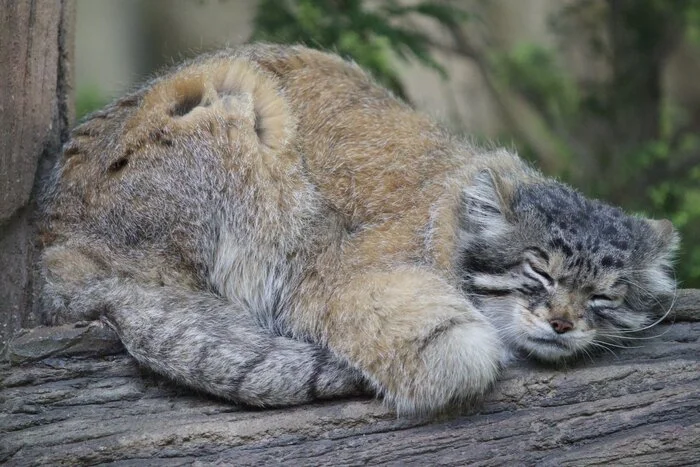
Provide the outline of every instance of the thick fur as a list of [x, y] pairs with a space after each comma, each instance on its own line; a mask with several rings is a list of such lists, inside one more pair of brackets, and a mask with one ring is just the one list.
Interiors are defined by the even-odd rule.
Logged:
[[[666, 267], [676, 241], [671, 225], [629, 217], [546, 178], [506, 151], [483, 151], [453, 137], [383, 89], [356, 66], [332, 55], [300, 47], [254, 45], [203, 56], [184, 64], [89, 117], [73, 131], [46, 195], [44, 268], [49, 322], [102, 318], [117, 331], [131, 354], [141, 363], [187, 385], [243, 403], [264, 406], [302, 403], [313, 399], [354, 394], [370, 387], [401, 413], [432, 413], [482, 394], [494, 382], [507, 352], [525, 349], [544, 359], [566, 358], [589, 346], [597, 329], [642, 328], [653, 298], [674, 288]], [[609, 304], [595, 287], [621, 288], [622, 277], [644, 289], [614, 298], [629, 305], [617, 320], [589, 311]], [[599, 247], [568, 254], [579, 235], [559, 222], [569, 221], [572, 208], [597, 216], [594, 223], [575, 225]], [[555, 319], [570, 321], [574, 330], [565, 334], [552, 331]], [[609, 256], [600, 250], [623, 238], [627, 245]], [[581, 266], [599, 262], [598, 274]], [[619, 238], [608, 227], [613, 218], [617, 229]], [[559, 197], [570, 204], [556, 208]]]

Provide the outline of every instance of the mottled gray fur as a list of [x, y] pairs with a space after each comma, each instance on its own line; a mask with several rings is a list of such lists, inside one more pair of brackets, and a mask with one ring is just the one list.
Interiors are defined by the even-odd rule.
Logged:
[[[497, 196], [497, 190], [488, 174], [484, 174], [479, 185], [487, 198], [494, 201], [489, 208], [482, 205], [478, 216], [474, 207], [475, 197], [467, 198], [472, 214], [465, 230], [472, 233], [463, 253], [464, 289], [494, 322], [504, 340], [510, 343], [512, 351], [523, 350], [528, 354], [548, 361], [590, 352], [592, 347], [600, 349], [614, 347], [636, 338], [629, 334], [641, 331], [658, 322], [658, 317], [651, 313], [660, 296], [673, 293], [674, 284], [670, 253], [678, 241], [669, 222], [652, 221], [627, 215], [620, 209], [595, 200], [588, 199], [572, 188], [552, 180], [517, 186], [510, 201], [503, 206]], [[548, 312], [559, 309], [554, 315], [575, 323], [577, 317], [589, 328], [599, 330], [598, 335], [591, 339], [569, 339], [576, 332], [552, 333], [530, 333], [512, 323], [517, 305], [512, 302], [517, 296], [526, 298], [525, 314], [541, 308]], [[562, 309], [555, 296], [567, 293], [566, 304], [577, 306], [576, 311]], [[540, 264], [523, 269], [523, 252], [529, 252], [530, 260]], [[586, 297], [577, 304], [571, 296]]]

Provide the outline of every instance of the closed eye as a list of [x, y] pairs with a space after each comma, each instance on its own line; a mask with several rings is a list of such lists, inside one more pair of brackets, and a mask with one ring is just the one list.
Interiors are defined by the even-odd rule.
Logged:
[[554, 286], [555, 282], [553, 278], [547, 273], [538, 267], [534, 265], [529, 261], [525, 261], [523, 269], [523, 272], [525, 276], [531, 279], [542, 283], [545, 288], [550, 288]]
[[622, 300], [621, 298], [614, 298], [604, 294], [595, 294], [590, 297], [588, 304], [592, 308], [616, 308], [621, 304]]

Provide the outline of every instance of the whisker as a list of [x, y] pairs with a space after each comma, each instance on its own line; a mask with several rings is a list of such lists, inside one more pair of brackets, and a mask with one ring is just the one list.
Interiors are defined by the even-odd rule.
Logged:
[[583, 347], [578, 350], [577, 349], [577, 353], [581, 352], [582, 353], [590, 359], [592, 363], [595, 361], [593, 357], [589, 351], [584, 347]]
[[664, 335], [672, 329], [670, 327], [661, 333], [650, 336], [643, 337], [627, 336], [617, 334], [599, 333], [599, 335], [603, 337], [607, 337], [619, 339], [634, 340], [648, 340], [655, 339]]
[[610, 353], [617, 359], [619, 359], [618, 355], [611, 349], [607, 346], [601, 343], [596, 341], [592, 341], [591, 344], [592, 345], [596, 346], [597, 348], [601, 348]]
[[623, 344], [619, 345], [611, 342], [595, 341], [599, 344], [603, 344], [609, 346], [622, 349], [639, 348], [643, 348], [643, 346], [635, 346]]
[[650, 297], [655, 301], [657, 305], [661, 305], [661, 303], [656, 295], [652, 293], [647, 289], [642, 286], [638, 283], [626, 278], [619, 278], [620, 282], [633, 286], [640, 290], [646, 294], [646, 296]]
[[[619, 331], [626, 333], [635, 333], [650, 329], [663, 322], [673, 309], [675, 305], [677, 299], [678, 293], [676, 288], [674, 291], [673, 298], [670, 304], [667, 309], [662, 316], [652, 323], [644, 327], [638, 329]], [[654, 300], [659, 306], [663, 305], [660, 300], [640, 285], [626, 279], [621, 280], [645, 292], [654, 299]]]

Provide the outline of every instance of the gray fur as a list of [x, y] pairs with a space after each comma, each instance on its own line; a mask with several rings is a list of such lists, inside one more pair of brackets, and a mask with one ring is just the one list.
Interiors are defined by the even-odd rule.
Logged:
[[[94, 294], [99, 294], [104, 320], [117, 331], [128, 351], [142, 364], [185, 385], [228, 399], [256, 406], [275, 406], [304, 403], [319, 399], [361, 394], [360, 375], [315, 345], [272, 334], [263, 334], [244, 306], [221, 298], [213, 294], [186, 292], [172, 287], [148, 288], [124, 281], [108, 281]], [[188, 311], [173, 319], [178, 310]]]
[[[503, 204], [490, 177], [476, 178], [477, 185], [467, 190], [467, 212], [482, 212], [467, 221], [463, 266], [465, 273], [464, 289], [482, 308], [484, 312], [501, 331], [502, 338], [515, 350], [526, 350], [529, 355], [547, 360], [555, 360], [626, 343], [634, 338], [629, 334], [647, 329], [657, 318], [651, 313], [660, 296], [673, 294], [675, 286], [671, 262], [678, 240], [672, 231], [659, 231], [656, 222], [627, 215], [621, 209], [587, 198], [564, 184], [549, 180], [517, 185], [511, 198]], [[594, 333], [586, 338], [572, 334], [560, 336], [553, 333], [536, 335], [541, 347], [528, 340], [530, 332], [513, 327], [513, 317], [519, 307], [515, 302], [518, 297], [527, 301], [526, 309], [533, 310], [540, 307], [554, 313], [556, 295], [565, 293], [580, 300], [578, 310], [570, 319], [581, 319]], [[529, 253], [540, 264], [536, 269], [544, 273], [545, 277], [523, 266]], [[550, 338], [562, 347], [561, 352], [551, 352], [543, 342]], [[594, 297], [615, 295], [613, 301]], [[484, 208], [484, 191], [491, 203]], [[600, 289], [600, 284], [608, 284], [607, 289]]]

